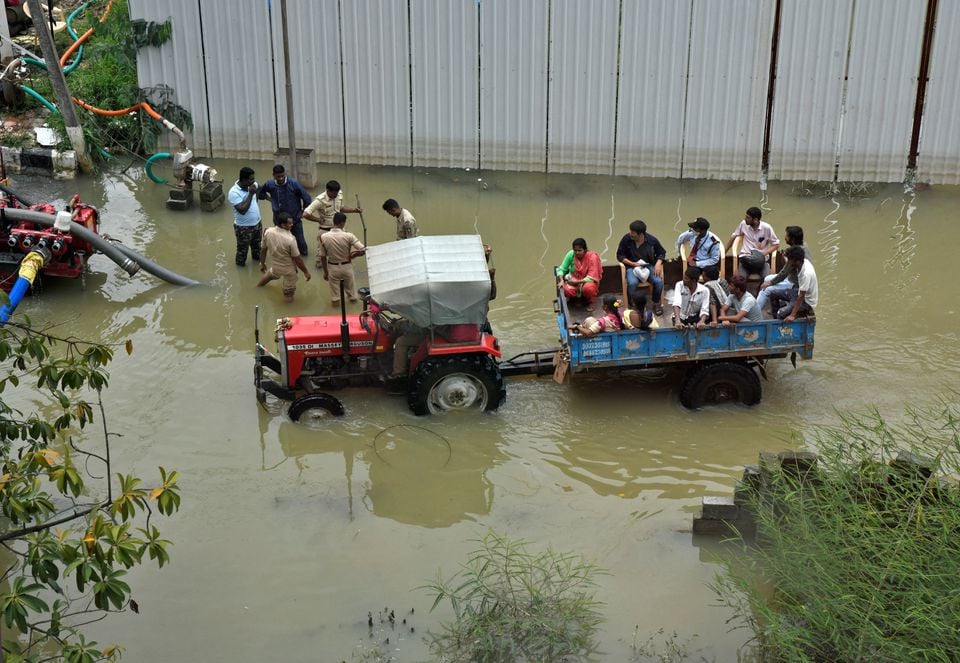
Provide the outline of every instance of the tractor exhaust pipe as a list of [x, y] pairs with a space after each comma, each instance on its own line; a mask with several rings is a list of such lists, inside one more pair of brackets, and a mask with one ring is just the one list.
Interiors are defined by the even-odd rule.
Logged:
[[339, 284], [341, 312], [341, 323], [340, 327], [341, 335], [341, 349], [344, 356], [348, 356], [350, 352], [350, 344], [349, 325], [346, 316], [346, 303], [344, 282], [342, 279]]

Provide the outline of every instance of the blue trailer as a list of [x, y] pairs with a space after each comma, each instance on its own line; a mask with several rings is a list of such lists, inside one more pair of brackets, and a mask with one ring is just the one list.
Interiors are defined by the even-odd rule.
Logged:
[[[764, 368], [767, 361], [789, 357], [794, 363], [797, 357], [812, 359], [814, 346], [815, 317], [800, 318], [789, 323], [778, 320], [767, 320], [698, 329], [692, 326], [677, 330], [671, 326], [670, 309], [657, 319], [661, 328], [647, 330], [624, 330], [587, 336], [580, 334], [576, 325], [588, 314], [582, 308], [570, 305], [558, 286], [554, 309], [560, 336], [560, 348], [553, 351], [552, 361], [547, 361], [547, 351], [525, 353], [501, 363], [503, 375], [546, 374], [548, 363], [558, 382], [583, 374], [680, 365], [688, 368], [679, 394], [683, 406], [692, 408], [729, 401], [753, 405], [761, 399], [760, 376], [766, 377]], [[605, 266], [600, 293], [614, 293], [626, 299], [625, 285], [620, 266]], [[668, 279], [667, 289], [674, 286], [676, 279]]]

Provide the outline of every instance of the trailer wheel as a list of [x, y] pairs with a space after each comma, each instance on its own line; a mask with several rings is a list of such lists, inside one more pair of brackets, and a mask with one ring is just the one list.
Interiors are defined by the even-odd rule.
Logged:
[[760, 381], [754, 370], [742, 363], [730, 362], [717, 362], [704, 365], [692, 372], [684, 382], [680, 395], [681, 402], [686, 408], [696, 409], [706, 405], [728, 402], [738, 402], [748, 405], [755, 405], [761, 400], [761, 386]]
[[502, 377], [498, 367], [489, 356], [477, 354], [434, 358], [423, 361], [411, 379], [411, 386], [408, 392], [408, 406], [417, 415], [435, 414], [448, 411], [474, 409], [486, 411], [496, 410], [505, 398], [506, 393]]
[[303, 420], [304, 422], [321, 420], [330, 416], [342, 416], [345, 411], [342, 403], [332, 395], [324, 393], [313, 393], [298, 397], [289, 405], [288, 415], [292, 421], [297, 422]]

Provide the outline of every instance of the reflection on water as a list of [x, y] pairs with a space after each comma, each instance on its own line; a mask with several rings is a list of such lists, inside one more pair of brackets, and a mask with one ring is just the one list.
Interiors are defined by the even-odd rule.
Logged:
[[[816, 354], [810, 362], [771, 361], [760, 406], [685, 411], [677, 401], [681, 370], [585, 379], [561, 387], [548, 378], [510, 379], [506, 404], [491, 416], [415, 418], [403, 399], [371, 388], [340, 391], [348, 415], [314, 429], [291, 423], [277, 403], [262, 411], [252, 390], [253, 310], [259, 304], [266, 345], [276, 317], [332, 312], [322, 279], [300, 284], [294, 305], [284, 305], [279, 288], [255, 288], [256, 266], [235, 267], [230, 212], [168, 212], [165, 190], [142, 177], [109, 175], [70, 183], [15, 177], [24, 195], [63, 202], [76, 191], [103, 212], [103, 230], [165, 267], [205, 282], [202, 288], [175, 288], [143, 274], [130, 278], [103, 256], [93, 256], [85, 286], [45, 279], [42, 294], [24, 301], [19, 311], [39, 323], [59, 323], [77, 337], [134, 343], [134, 354], [118, 353], [106, 399], [111, 429], [123, 434], [116, 447], [117, 464], [148, 475], [158, 464], [182, 472], [185, 507], [163, 532], [176, 543], [170, 570], [132, 573], [135, 592], [154, 620], [122, 616], [94, 626], [98, 641], [123, 641], [133, 660], [342, 660], [365, 633], [366, 614], [390, 606], [416, 607], [420, 633], [437, 624], [428, 597], [416, 590], [441, 569], [452, 571], [488, 526], [541, 546], [581, 553], [609, 571], [598, 588], [605, 607], [604, 660], [627, 660], [634, 625], [701, 637], [707, 659], [734, 660], [743, 633], [729, 633], [707, 585], [716, 569], [691, 542], [690, 519], [703, 495], [728, 495], [744, 464], [755, 462], [758, 451], [800, 447], [813, 424], [835, 421], [835, 409], [875, 405], [895, 417], [905, 401], [923, 403], [957, 382], [960, 369], [960, 308], [939, 277], [956, 259], [953, 224], [960, 190], [948, 187], [906, 192], [898, 185], [883, 185], [867, 198], [799, 196], [790, 183], [770, 183], [765, 193], [756, 184], [361, 167], [322, 166], [317, 178], [341, 180], [348, 200], [360, 193], [371, 245], [392, 240], [395, 221], [378, 210], [380, 201], [393, 196], [416, 215], [423, 234], [478, 233], [493, 246], [499, 293], [489, 313], [506, 355], [556, 344], [552, 270], [579, 235], [612, 262], [616, 244], [632, 219], [643, 219], [672, 255], [676, 236], [695, 216], [705, 216], [720, 237], [728, 237], [747, 207], [760, 203], [780, 237], [788, 224], [804, 227], [820, 280]], [[409, 636], [393, 654], [399, 661], [426, 660], [426, 647]], [[233, 182], [240, 162], [212, 163]]]
[[[264, 470], [275, 470], [288, 460], [293, 462], [301, 479], [308, 477], [312, 463], [311, 456], [329, 454], [343, 457], [343, 494], [341, 503], [349, 520], [354, 520], [355, 500], [372, 514], [399, 522], [428, 528], [447, 527], [464, 520], [474, 520], [489, 513], [494, 497], [494, 487], [485, 474], [506, 456], [498, 450], [498, 442], [494, 437], [477, 435], [468, 440], [447, 438], [435, 424], [398, 423], [372, 432], [369, 425], [328, 419], [323, 430], [313, 430], [283, 419], [282, 408], [274, 407], [259, 416]], [[278, 416], [281, 422], [275, 436], [284, 458], [274, 461], [268, 447], [271, 443], [270, 425]], [[355, 483], [360, 489], [355, 496]]]

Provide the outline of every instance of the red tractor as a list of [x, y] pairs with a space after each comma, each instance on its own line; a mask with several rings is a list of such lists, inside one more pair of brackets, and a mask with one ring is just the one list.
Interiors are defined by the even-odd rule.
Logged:
[[[343, 403], [327, 392], [349, 386], [373, 386], [402, 388], [415, 415], [467, 409], [494, 410], [505, 400], [505, 389], [498, 361], [501, 355], [497, 339], [490, 333], [486, 320], [491, 284], [483, 246], [478, 235], [422, 237], [367, 248], [370, 289], [360, 289], [365, 308], [357, 317], [348, 317], [343, 304], [340, 316], [313, 316], [280, 318], [275, 329], [277, 356], [266, 351], [256, 330], [255, 383], [258, 401], [265, 402], [268, 393], [291, 402], [288, 413], [293, 420], [344, 413]], [[404, 352], [402, 364], [408, 366], [399, 378], [394, 373], [394, 352]]]

